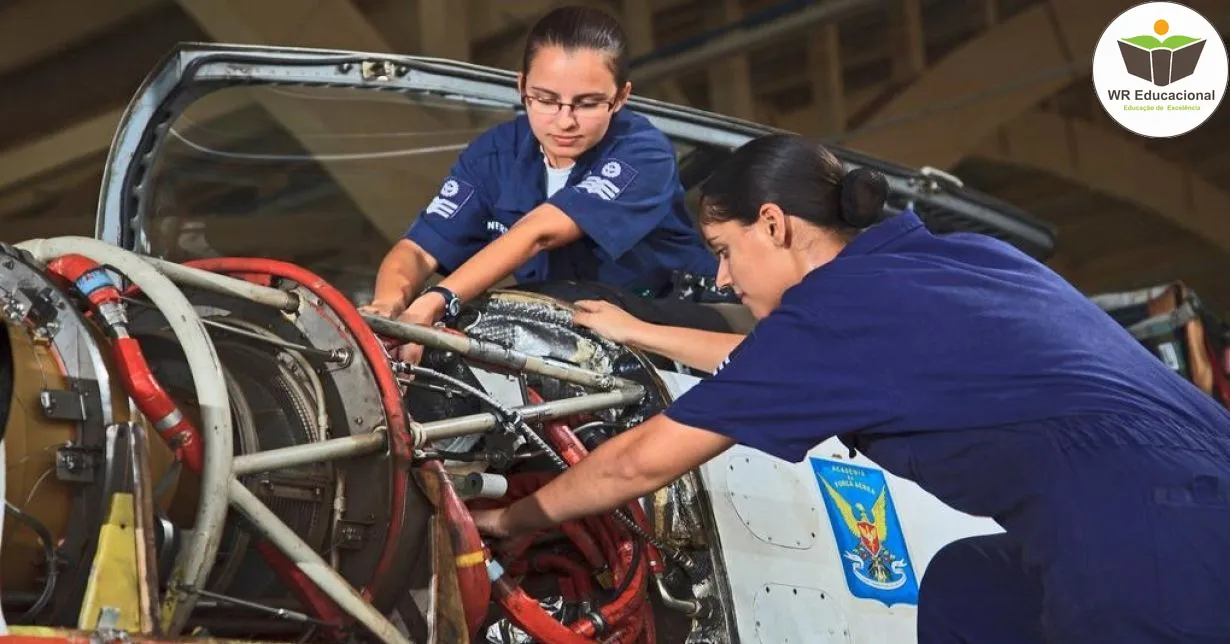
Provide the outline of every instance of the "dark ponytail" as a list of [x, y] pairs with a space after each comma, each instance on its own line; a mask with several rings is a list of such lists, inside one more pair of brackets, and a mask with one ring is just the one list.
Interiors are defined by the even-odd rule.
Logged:
[[603, 52], [607, 55], [608, 66], [615, 80], [618, 90], [622, 90], [629, 76], [629, 50], [626, 36], [618, 21], [608, 14], [600, 10], [577, 6], [568, 6], [552, 10], [539, 20], [528, 34], [522, 62], [522, 72], [527, 76], [536, 53], [544, 47], [557, 46], [566, 50], [589, 49]]
[[798, 135], [774, 133], [743, 144], [702, 186], [700, 219], [702, 223], [718, 223], [734, 220], [746, 226], [756, 223], [762, 204], [774, 203], [785, 212], [849, 239], [860, 231], [882, 220], [888, 193], [887, 179], [880, 173], [863, 167], [847, 172], [838, 158], [825, 148]]

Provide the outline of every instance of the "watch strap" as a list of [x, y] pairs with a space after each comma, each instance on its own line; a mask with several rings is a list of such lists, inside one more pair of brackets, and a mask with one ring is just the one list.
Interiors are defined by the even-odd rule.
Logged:
[[443, 317], [442, 321], [446, 323], [450, 323], [456, 319], [460, 312], [461, 300], [454, 292], [447, 288], [437, 285], [424, 290], [423, 294], [434, 292], [439, 293], [444, 298], [445, 302]]

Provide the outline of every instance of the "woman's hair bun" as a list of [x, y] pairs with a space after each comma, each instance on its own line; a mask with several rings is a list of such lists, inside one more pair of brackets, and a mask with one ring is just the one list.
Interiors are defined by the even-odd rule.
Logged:
[[887, 201], [889, 189], [887, 180], [883, 174], [867, 168], [860, 167], [846, 173], [841, 182], [841, 217], [850, 226], [861, 229], [868, 227], [879, 221], [883, 215], [883, 209]]

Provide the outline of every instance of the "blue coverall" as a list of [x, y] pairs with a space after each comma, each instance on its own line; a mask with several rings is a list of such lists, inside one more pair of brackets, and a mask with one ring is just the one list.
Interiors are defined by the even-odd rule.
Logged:
[[716, 260], [706, 248], [685, 207], [674, 149], [669, 139], [642, 116], [623, 109], [614, 115], [605, 137], [576, 161], [564, 187], [548, 197], [545, 158], [524, 114], [494, 127], [479, 136], [463, 151], [433, 199], [404, 235], [435, 257], [445, 275], [453, 271], [534, 208], [548, 201], [573, 219], [585, 234], [579, 241], [536, 255], [514, 272], [519, 283], [559, 280], [598, 282], [623, 287], [648, 296], [663, 296], [670, 289], [672, 272], [679, 271], [712, 278], [716, 272]]
[[676, 422], [721, 433], [743, 444], [796, 463], [816, 444], [835, 435], [896, 475], [914, 481], [956, 510], [997, 520], [1005, 534], [961, 539], [941, 549], [923, 574], [919, 598], [919, 642], [1018, 643], [1230, 642], [1230, 413], [1168, 368], [1062, 278], [1003, 242], [974, 234], [933, 235], [908, 211], [861, 233], [832, 261], [807, 275], [734, 351], [722, 369], [679, 398], [665, 413]]

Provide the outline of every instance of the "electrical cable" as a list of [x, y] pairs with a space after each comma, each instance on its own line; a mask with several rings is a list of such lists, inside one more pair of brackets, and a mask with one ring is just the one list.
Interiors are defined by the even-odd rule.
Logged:
[[47, 573], [41, 594], [35, 603], [22, 616], [19, 621], [27, 622], [39, 614], [51, 599], [57, 584], [59, 569], [59, 562], [54, 546], [55, 542], [50, 532], [43, 523], [19, 509], [11, 503], [5, 500], [5, 512], [32, 529], [37, 535], [43, 547]]

